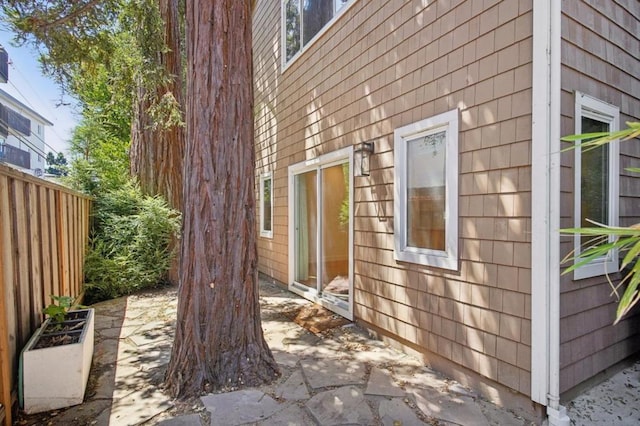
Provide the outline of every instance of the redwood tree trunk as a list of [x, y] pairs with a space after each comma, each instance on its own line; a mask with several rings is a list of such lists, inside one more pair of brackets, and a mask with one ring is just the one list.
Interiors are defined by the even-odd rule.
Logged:
[[167, 376], [167, 386], [174, 396], [184, 397], [200, 395], [203, 390], [258, 385], [272, 381], [279, 373], [271, 352], [263, 338], [258, 301], [254, 178], [253, 107], [251, 25], [250, 1], [226, 0], [195, 0], [187, 2], [187, 134], [184, 171], [184, 197], [182, 245], [177, 329]]
[[[130, 151], [132, 175], [137, 177], [144, 192], [150, 194], [161, 194], [166, 198], [171, 207], [182, 210], [182, 171], [185, 137], [184, 127], [178, 126], [152, 128], [153, 122], [147, 111], [151, 105], [144, 87], [139, 87], [135, 104], [134, 119], [132, 125], [132, 145]], [[168, 84], [159, 86], [156, 90], [155, 98], [159, 99], [167, 93], [171, 93], [183, 110], [184, 104], [179, 19], [178, 0], [158, 0], [160, 15], [164, 22], [164, 40], [167, 47], [167, 52], [158, 52], [157, 60], [169, 77]]]
[[[163, 196], [172, 208], [182, 212], [182, 178], [185, 137], [184, 127], [178, 126], [152, 128], [153, 122], [148, 112], [151, 103], [144, 88], [140, 85], [137, 91], [132, 124], [132, 141], [130, 151], [130, 162], [131, 174], [137, 178], [144, 193], [154, 195], [159, 194]], [[180, 108], [184, 111], [184, 91], [182, 73], [182, 56], [179, 14], [179, 0], [158, 0], [160, 15], [164, 23], [164, 41], [167, 48], [167, 52], [158, 52], [158, 61], [170, 78], [168, 83], [157, 88], [154, 98], [159, 99], [166, 93], [172, 94]], [[179, 256], [175, 256], [169, 269], [169, 280], [175, 284], [179, 279]], [[178, 243], [174, 241], [172, 246]]]

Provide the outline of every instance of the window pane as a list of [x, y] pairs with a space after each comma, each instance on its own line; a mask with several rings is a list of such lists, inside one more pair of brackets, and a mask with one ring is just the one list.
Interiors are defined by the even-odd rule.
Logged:
[[263, 192], [262, 196], [263, 200], [263, 225], [263, 231], [271, 231], [272, 229], [271, 189], [271, 178], [263, 180]]
[[[608, 214], [609, 188], [609, 155], [608, 145], [605, 144], [599, 147], [581, 151], [581, 226], [586, 227], [594, 226], [587, 219], [605, 224], [609, 222]], [[609, 124], [589, 118], [582, 117], [582, 133], [603, 132], [609, 131]], [[594, 237], [588, 236], [581, 236], [581, 243], [583, 247]]]
[[286, 28], [285, 32], [286, 44], [286, 61], [290, 60], [294, 55], [300, 51], [300, 0], [288, 0], [286, 3], [286, 9], [285, 13], [286, 17]]
[[445, 165], [446, 131], [436, 133], [407, 141], [407, 232], [407, 245], [411, 247], [439, 250], [445, 250]]
[[323, 292], [331, 294], [335, 297], [348, 300], [349, 284], [349, 178], [349, 163], [323, 168], [321, 177], [322, 181], [322, 284]]
[[294, 223], [296, 231], [295, 236], [296, 264], [295, 262], [295, 281], [308, 286], [315, 288], [317, 284], [317, 197], [317, 172], [314, 170], [295, 176], [294, 182], [295, 198], [296, 202], [295, 209]]
[[305, 45], [333, 18], [334, 4], [334, 0], [303, 0], [303, 44]]

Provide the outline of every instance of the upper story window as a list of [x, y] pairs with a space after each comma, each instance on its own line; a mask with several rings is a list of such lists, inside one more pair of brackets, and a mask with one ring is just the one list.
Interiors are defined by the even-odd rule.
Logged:
[[395, 258], [398, 260], [454, 270], [458, 269], [458, 110], [456, 109], [394, 130], [394, 151], [395, 161], [394, 222]]
[[283, 48], [284, 64], [286, 64], [295, 57], [338, 15], [343, 11], [347, 5], [354, 2], [356, 0], [283, 0], [282, 6], [283, 36]]
[[[575, 150], [574, 186], [574, 227], [593, 227], [595, 222], [612, 226], [618, 226], [618, 211], [619, 153], [618, 142], [614, 141], [594, 148], [582, 148], [578, 145]], [[582, 93], [576, 91], [575, 114], [575, 134], [605, 132], [613, 132], [619, 130], [619, 108]], [[603, 257], [595, 259], [590, 263], [575, 270], [574, 278], [579, 279], [602, 275], [618, 271], [618, 254], [614, 251]], [[577, 256], [584, 248], [602, 241], [593, 241], [592, 237], [576, 234], [574, 238], [574, 249]]]

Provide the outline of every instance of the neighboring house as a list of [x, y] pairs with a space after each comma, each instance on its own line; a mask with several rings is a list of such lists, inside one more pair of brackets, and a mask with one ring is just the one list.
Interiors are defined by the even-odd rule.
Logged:
[[46, 166], [45, 133], [44, 128], [54, 124], [4, 91], [0, 89], [0, 161], [20, 170], [42, 177]]
[[[619, 128], [628, 120], [640, 120], [640, 3], [636, 0], [589, 1], [521, 0], [486, 1], [288, 0], [258, 0], [254, 10], [255, 127], [260, 225], [258, 246], [260, 270], [297, 292], [372, 330], [403, 349], [422, 356], [427, 363], [500, 404], [527, 411], [554, 424], [569, 424], [561, 403], [603, 372], [640, 350], [637, 315], [633, 313], [613, 327], [616, 302], [607, 279], [619, 280], [617, 256], [597, 260], [573, 274], [562, 275], [561, 258], [587, 240], [559, 235], [559, 229], [582, 225], [584, 217], [605, 223], [627, 225], [640, 222], [640, 179], [624, 169], [640, 165], [640, 144], [637, 140], [588, 152], [562, 151], [561, 135]], [[370, 176], [353, 176], [360, 168], [353, 151], [371, 140]]]

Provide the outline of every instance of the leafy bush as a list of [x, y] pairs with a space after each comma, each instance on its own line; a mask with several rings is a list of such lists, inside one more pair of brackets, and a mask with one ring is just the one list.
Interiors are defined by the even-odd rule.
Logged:
[[170, 248], [172, 239], [177, 235], [180, 225], [179, 213], [169, 208], [165, 200], [160, 197], [152, 197], [143, 195], [138, 187], [132, 184], [128, 184], [120, 189], [108, 191], [97, 198], [94, 205], [93, 224], [90, 249], [85, 261], [86, 299], [91, 302], [108, 299], [131, 293], [140, 289], [156, 287], [165, 283], [173, 254]]

